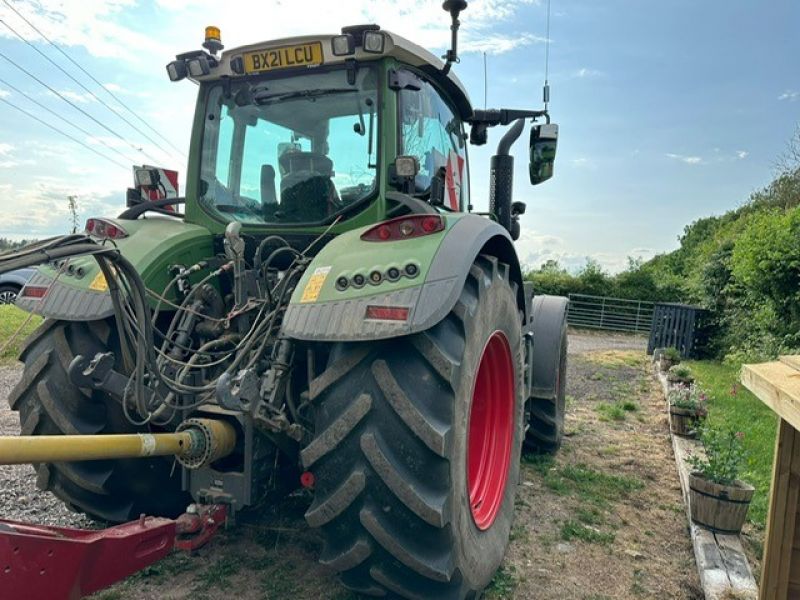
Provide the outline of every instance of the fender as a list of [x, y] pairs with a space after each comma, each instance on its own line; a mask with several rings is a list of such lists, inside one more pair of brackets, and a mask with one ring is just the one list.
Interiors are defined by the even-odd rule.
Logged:
[[528, 364], [529, 388], [529, 397], [548, 399], [555, 399], [557, 394], [557, 380], [559, 369], [559, 364], [562, 348], [562, 334], [565, 327], [569, 302], [566, 297], [543, 295], [533, 297], [532, 312], [532, 348], [531, 359]]
[[[146, 219], [126, 221], [107, 220], [113, 222], [128, 233], [128, 237], [114, 241], [122, 254], [136, 267], [148, 288], [161, 292], [170, 279], [169, 266], [176, 264], [190, 265], [214, 255], [212, 235], [207, 229], [172, 218], [155, 217]], [[90, 257], [80, 257], [70, 261], [69, 265], [59, 273], [59, 269], [51, 264], [38, 267], [17, 298], [16, 304], [23, 310], [58, 320], [83, 321], [103, 319], [113, 315], [113, 308], [106, 282], [95, 260]], [[26, 288], [45, 288], [44, 294], [26, 295]]]
[[[311, 263], [295, 289], [283, 322], [283, 333], [290, 338], [308, 341], [360, 341], [392, 338], [427, 330], [443, 319], [455, 306], [475, 257], [482, 253], [491, 254], [511, 266], [509, 276], [516, 291], [520, 310], [527, 322], [520, 267], [509, 233], [493, 221], [480, 216], [468, 214], [446, 214], [446, 231], [437, 234], [392, 242], [373, 242], [360, 240], [361, 234], [374, 225], [342, 234], [324, 247]], [[385, 273], [392, 266], [402, 269], [409, 264], [415, 264], [419, 272], [414, 278], [403, 277], [394, 282], [385, 280], [373, 285], [368, 280], [372, 272]], [[399, 321], [367, 319], [367, 306], [407, 308], [407, 319]], [[351, 278], [359, 273], [368, 279], [359, 289], [339, 289], [336, 282], [341, 278]]]

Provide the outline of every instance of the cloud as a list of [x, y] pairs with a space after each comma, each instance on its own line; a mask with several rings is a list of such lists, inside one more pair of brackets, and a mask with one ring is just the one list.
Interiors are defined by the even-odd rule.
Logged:
[[0, 98], [5, 98], [11, 95], [9, 91], [2, 89], [0, 89]]
[[508, 36], [498, 35], [484, 36], [479, 39], [467, 40], [459, 44], [460, 50], [464, 52], [485, 52], [491, 55], [503, 54], [521, 46], [526, 46], [531, 44], [547, 42], [546, 38], [527, 33]]
[[[275, 0], [276, 6], [267, 19], [242, 19], [240, 11], [221, 11], [217, 0], [156, 0], [158, 19], [146, 27], [136, 27], [134, 23], [142, 10], [137, 0], [40, 0], [31, 4], [14, 3], [15, 7], [54, 41], [70, 47], [83, 47], [93, 56], [117, 59], [142, 66], [148, 65], [157, 58], [161, 61], [179, 52], [198, 47], [208, 15], [214, 15], [227, 48], [291, 35], [337, 32], [341, 25], [372, 22], [380, 24], [426, 48], [441, 49], [450, 45], [450, 19], [441, 8], [441, 0], [409, 0], [399, 5], [396, 0], [344, 1], [337, 3], [335, 21], [331, 21], [331, 0], [304, 0], [303, 10], [294, 10], [294, 4], [281, 0]], [[512, 21], [523, 7], [540, 4], [540, 0], [473, 0], [462, 17], [460, 48], [465, 52], [506, 52], [516, 47], [540, 42], [544, 39], [528, 30], [501, 36], [495, 29], [497, 25]], [[0, 32], [0, 37], [10, 37], [8, 33]]]
[[736, 153], [737, 158], [740, 159], [745, 159], [749, 154], [749, 152], [744, 150], [738, 150]]
[[574, 72], [574, 77], [581, 78], [591, 78], [600, 77], [604, 75], [603, 71], [598, 70], [585, 67], [583, 67]]
[[788, 90], [778, 96], [778, 100], [796, 101], [800, 96], [800, 91]]
[[9, 154], [14, 150], [14, 146], [10, 144], [6, 143], [0, 143], [0, 156], [4, 156]]
[[691, 156], [672, 153], [666, 153], [666, 157], [676, 160], [692, 165], [703, 164], [703, 160], [702, 157], [696, 156]]

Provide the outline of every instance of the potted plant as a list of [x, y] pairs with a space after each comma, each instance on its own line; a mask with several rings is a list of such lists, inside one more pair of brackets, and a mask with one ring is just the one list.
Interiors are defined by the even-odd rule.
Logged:
[[660, 361], [660, 367], [661, 371], [666, 372], [673, 366], [681, 362], [681, 353], [675, 348], [665, 348], [661, 354]]
[[688, 366], [681, 364], [671, 366], [667, 373], [667, 380], [671, 383], [676, 383], [686, 385], [691, 385], [694, 381], [694, 377], [692, 374], [691, 370]]
[[704, 392], [692, 384], [691, 386], [677, 386], [671, 390], [668, 395], [671, 432], [686, 437], [694, 437], [699, 423], [707, 414], [706, 405], [707, 396]]
[[726, 533], [739, 533], [745, 521], [748, 509], [754, 493], [754, 487], [738, 479], [745, 459], [745, 451], [743, 445], [744, 434], [730, 429], [718, 429], [706, 428], [700, 433], [705, 451], [705, 457], [691, 456], [687, 459], [693, 470], [689, 475], [689, 494], [691, 518], [697, 524], [717, 532]]

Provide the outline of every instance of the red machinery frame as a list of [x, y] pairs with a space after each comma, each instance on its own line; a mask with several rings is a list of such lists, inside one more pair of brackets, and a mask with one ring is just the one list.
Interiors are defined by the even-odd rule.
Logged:
[[82, 530], [58, 527], [40, 526], [0, 520], [0, 599], [55, 600], [77, 600], [111, 585], [166, 557], [175, 548], [190, 551], [198, 548], [207, 542], [227, 519], [227, 507], [221, 505], [193, 506], [177, 520], [142, 516], [139, 520], [100, 530]]

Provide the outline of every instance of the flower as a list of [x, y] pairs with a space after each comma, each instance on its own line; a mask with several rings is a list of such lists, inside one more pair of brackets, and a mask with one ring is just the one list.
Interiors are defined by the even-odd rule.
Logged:
[[737, 385], [738, 384], [734, 383], [730, 392], [732, 396], [736, 396], [738, 390]]

